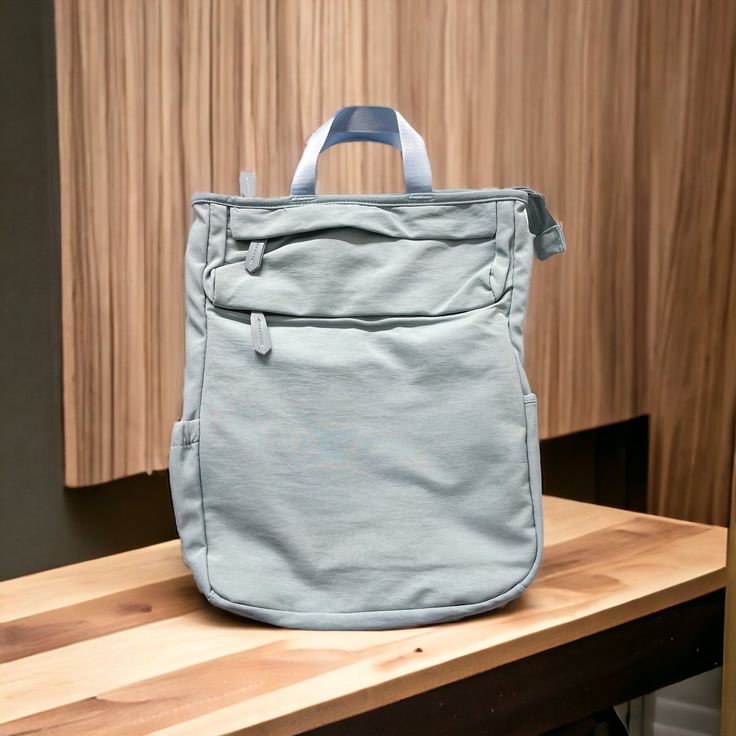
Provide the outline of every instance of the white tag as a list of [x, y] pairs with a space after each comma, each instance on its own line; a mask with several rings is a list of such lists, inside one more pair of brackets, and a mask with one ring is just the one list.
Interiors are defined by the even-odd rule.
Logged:
[[255, 172], [247, 170], [245, 171], [241, 171], [239, 176], [240, 194], [243, 197], [247, 197], [251, 198], [256, 196], [256, 179]]

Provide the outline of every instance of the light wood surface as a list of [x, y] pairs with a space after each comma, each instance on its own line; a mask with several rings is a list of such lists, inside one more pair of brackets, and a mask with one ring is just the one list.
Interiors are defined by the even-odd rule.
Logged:
[[[262, 195], [284, 194], [307, 135], [334, 110], [348, 103], [395, 104], [427, 139], [437, 188], [528, 184], [546, 193], [552, 210], [564, 223], [571, 250], [535, 270], [527, 346], [529, 377], [539, 397], [541, 436], [555, 436], [644, 414], [651, 414], [650, 480], [653, 511], [703, 521], [727, 523], [736, 386], [730, 367], [736, 358], [736, 206], [736, 4], [728, 0], [556, 0], [462, 0], [56, 0], [62, 218], [65, 471], [68, 485], [84, 485], [166, 466], [170, 427], [179, 414], [183, 354], [182, 259], [192, 191], [236, 192], [238, 170], [254, 168]], [[402, 189], [399, 152], [369, 144], [333, 147], [320, 165], [320, 191], [383, 191]]]
[[539, 576], [526, 594], [503, 610], [458, 623], [416, 629], [379, 632], [313, 632], [284, 630], [239, 619], [212, 608], [196, 593], [173, 542], [0, 583], [0, 735], [40, 732], [47, 734], [192, 734], [291, 734], [389, 703], [614, 626], [719, 589], [725, 582], [726, 530], [547, 497], [545, 501], [546, 534], [545, 557]]

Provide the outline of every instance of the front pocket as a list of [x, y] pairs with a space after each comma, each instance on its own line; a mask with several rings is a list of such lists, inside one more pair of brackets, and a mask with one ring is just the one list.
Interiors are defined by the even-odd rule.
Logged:
[[324, 612], [382, 611], [472, 604], [490, 600], [514, 588], [532, 569], [537, 551], [534, 507], [530, 485], [527, 412], [505, 316], [494, 307], [434, 317], [344, 318], [300, 318], [268, 315], [273, 351], [266, 356], [254, 353], [248, 314], [208, 306], [208, 340], [201, 414], [201, 463], [210, 582], [220, 597], [240, 604], [287, 611]]
[[[504, 242], [499, 246], [494, 238], [484, 237], [449, 240], [433, 239], [393, 239], [355, 228], [334, 228], [325, 232], [301, 234], [276, 241], [239, 242], [240, 247], [247, 250], [237, 261], [219, 266], [212, 272], [210, 297], [214, 304], [223, 308], [305, 316], [367, 316], [438, 315], [472, 310], [496, 302], [508, 270], [508, 249]], [[256, 262], [249, 271], [253, 257]]]

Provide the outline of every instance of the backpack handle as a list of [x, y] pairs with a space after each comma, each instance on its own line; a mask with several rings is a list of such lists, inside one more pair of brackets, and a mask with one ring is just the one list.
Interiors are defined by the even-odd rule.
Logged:
[[405, 188], [407, 193], [432, 192], [431, 168], [425, 144], [422, 138], [406, 121], [401, 114], [389, 107], [375, 106], [350, 106], [338, 111], [309, 137], [303, 154], [295, 171], [291, 186], [291, 196], [310, 196], [316, 193], [317, 160], [321, 152], [339, 143], [353, 141], [374, 141], [401, 149], [404, 170]]

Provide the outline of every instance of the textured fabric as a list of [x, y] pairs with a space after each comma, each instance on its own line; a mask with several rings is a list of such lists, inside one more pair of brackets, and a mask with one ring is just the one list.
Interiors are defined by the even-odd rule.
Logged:
[[[534, 248], [544, 257], [565, 248], [561, 230], [543, 218], [530, 229], [528, 190], [435, 191], [419, 200], [411, 195], [253, 199], [197, 194], [186, 257], [187, 351], [183, 417], [174, 427], [170, 461], [173, 500], [185, 558], [200, 589], [213, 604], [245, 616], [284, 626], [324, 629], [403, 627], [447, 621], [499, 607], [524, 591], [538, 568], [542, 547], [541, 490], [535, 400], [523, 370], [523, 325]], [[266, 241], [257, 269], [249, 272], [244, 262], [252, 241]]]

